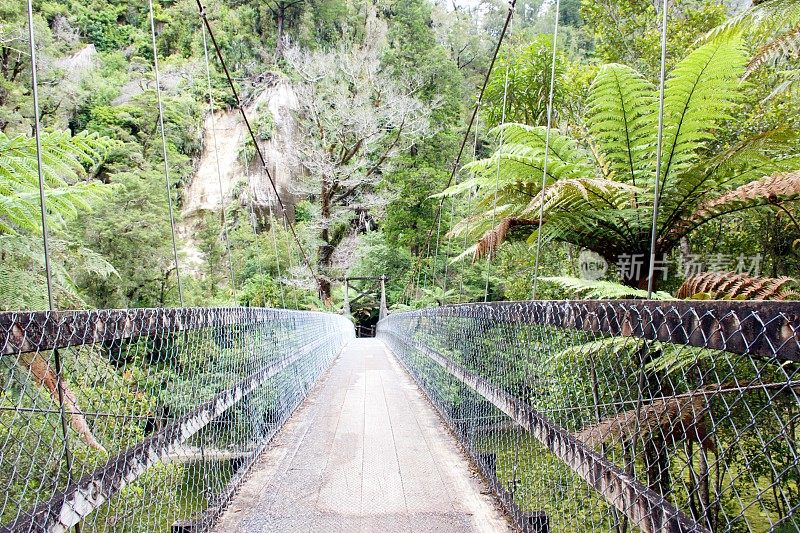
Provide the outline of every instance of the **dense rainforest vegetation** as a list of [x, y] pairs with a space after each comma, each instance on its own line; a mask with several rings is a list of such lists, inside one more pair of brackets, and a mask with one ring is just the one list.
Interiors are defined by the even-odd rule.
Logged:
[[[561, 0], [520, 0], [493, 69], [487, 72], [509, 5], [501, 0], [434, 2], [430, 0], [212, 0], [204, 8], [256, 139], [251, 140], [194, 0], [154, 2], [155, 51], [147, 3], [112, 0], [35, 0], [33, 4], [38, 66], [42, 159], [55, 304], [60, 309], [195, 306], [253, 306], [340, 310], [345, 299], [341, 278], [387, 276], [387, 301], [395, 310], [468, 301], [531, 299], [536, 272], [539, 299], [646, 297], [655, 184], [659, 192], [654, 271], [657, 298], [796, 299], [800, 248], [800, 67], [800, 0], [673, 0], [669, 2], [661, 170], [657, 176], [661, 3], [653, 0]], [[0, 0], [0, 309], [47, 309], [26, 5], [18, 0]], [[227, 387], [229, 346], [217, 337], [195, 345], [177, 337], [132, 342], [127, 351], [99, 345], [63, 351], [69, 374], [62, 384], [70, 402], [90, 410], [137, 412], [142, 420], [167, 419]], [[49, 431], [43, 418], [13, 418], [22, 398], [51, 407], [57, 396], [38, 361], [5, 358], [0, 373], [0, 428], [18, 427], [22, 419], [32, 433]], [[118, 426], [79, 414], [72, 423], [78, 468], [88, 471], [155, 431], [151, 422], [126, 421]], [[573, 338], [559, 363], [541, 371], [547, 384], [532, 403], [543, 410], [589, 396], [584, 353], [602, 351], [588, 337]], [[136, 491], [162, 494], [177, 516], [202, 495], [174, 488], [197, 485], [193, 466], [166, 464], [153, 468], [112, 507], [140, 514]], [[59, 476], [60, 469], [25, 453], [30, 444], [8, 432], [2, 436], [7, 457], [25, 456], [41, 479]], [[378, 315], [378, 294], [350, 306], [359, 322], [374, 323]], [[666, 347], [648, 371], [659, 377], [686, 362]], [[453, 166], [485, 76], [489, 82], [459, 165]], [[754, 460], [762, 451], [752, 438], [737, 460], [766, 477], [768, 467]], [[603, 393], [628, 402], [633, 385], [621, 382]], [[613, 354], [631, 365], [640, 346], [629, 344]], [[200, 393], [190, 388], [197, 368], [210, 385]], [[154, 60], [159, 60], [163, 119], [161, 127]], [[766, 378], [751, 368], [736, 368], [740, 380]], [[28, 486], [13, 486], [8, 492], [31, 504]], [[784, 443], [775, 441], [770, 453], [788, 458]], [[726, 360], [710, 350], [701, 365]], [[287, 207], [285, 220], [267, 174]], [[612, 376], [621, 367], [608, 365], [597, 372]], [[453, 388], [453, 406], [468, 396]], [[787, 516], [776, 496], [775, 517]], [[681, 386], [691, 391], [700, 386], [688, 378]], [[245, 405], [235, 416], [252, 421]], [[280, 401], [264, 398], [266, 412]], [[529, 371], [517, 357], [519, 377]]]
[[[553, 43], [554, 1], [528, 0], [516, 4], [516, 16], [492, 73], [459, 173], [441, 196], [505, 17], [507, 4], [488, 0], [460, 5], [414, 0], [371, 2], [332, 0], [210, 2], [205, 8], [260, 145], [318, 281], [313, 280], [280, 212], [253, 144], [244, 134], [232, 93], [203, 31], [195, 2], [183, 0], [155, 4], [156, 47], [160, 63], [170, 195], [167, 199], [147, 6], [111, 1], [69, 0], [34, 2], [44, 159], [56, 302], [60, 308], [169, 306], [179, 304], [178, 275], [183, 283], [186, 305], [233, 304], [320, 308], [341, 306], [343, 276], [388, 276], [389, 305], [399, 306], [475, 300], [530, 298], [537, 241], [542, 244], [540, 297], [640, 296], [648, 270], [660, 52], [658, 1], [563, 1], [560, 6], [547, 189], [541, 190]], [[660, 296], [671, 296], [692, 274], [727, 272], [773, 278], [771, 296], [791, 297], [800, 241], [796, 195], [800, 191], [797, 150], [797, 2], [682, 0], [670, 3], [665, 128], [657, 250]], [[5, 310], [46, 306], [36, 170], [26, 12], [19, 1], [0, 4], [0, 172], [3, 200], [0, 210], [0, 304]], [[737, 297], [711, 279], [682, 293]], [[175, 209], [179, 262], [173, 262], [168, 203]], [[374, 301], [361, 312], [375, 315]], [[442, 197], [441, 221], [434, 217]]]

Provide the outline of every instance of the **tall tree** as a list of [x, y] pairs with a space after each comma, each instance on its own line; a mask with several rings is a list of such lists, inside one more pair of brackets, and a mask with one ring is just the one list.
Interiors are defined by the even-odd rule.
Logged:
[[304, 183], [305, 193], [316, 199], [319, 210], [315, 222], [319, 231], [317, 258], [320, 278], [320, 292], [325, 300], [331, 297], [330, 276], [335, 252], [349, 234], [365, 230], [386, 202], [375, 190], [380, 175], [397, 152], [428, 131], [428, 110], [414, 95], [420, 84], [413, 80], [396, 80], [382, 68], [380, 58], [382, 40], [379, 22], [373, 17], [370, 23], [377, 25], [362, 46], [343, 46], [330, 51], [311, 52], [293, 48], [287, 51], [287, 59], [301, 80], [297, 89], [300, 106], [300, 123], [303, 130], [300, 152], [310, 178]]
[[275, 20], [277, 32], [276, 37], [275, 55], [276, 61], [282, 59], [287, 40], [287, 24], [289, 24], [293, 17], [296, 17], [305, 0], [273, 0], [267, 3], [268, 8]]
[[[650, 79], [656, 79], [659, 71], [660, 57], [660, 18], [657, 12], [661, 3], [650, 0], [598, 0], [581, 2], [581, 15], [585, 22], [585, 28], [592, 31], [595, 39], [595, 54], [605, 62], [622, 63], [634, 67]], [[726, 15], [725, 5], [715, 0], [675, 0], [669, 3], [667, 54], [668, 67], [672, 66], [686, 54], [698, 37], [722, 23]]]

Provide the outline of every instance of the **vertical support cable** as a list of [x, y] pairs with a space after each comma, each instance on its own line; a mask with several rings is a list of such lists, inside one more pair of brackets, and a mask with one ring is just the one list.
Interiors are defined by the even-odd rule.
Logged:
[[663, 0], [662, 7], [662, 21], [661, 44], [659, 99], [659, 109], [656, 154], [656, 167], [654, 185], [654, 198], [650, 245], [650, 259], [648, 273], [648, 299], [652, 298], [654, 283], [654, 278], [657, 232], [657, 224], [659, 208], [662, 156], [665, 82], [666, 45], [668, 13], [668, 0]]
[[280, 264], [279, 253], [275, 231], [275, 225], [277, 222], [277, 218], [270, 208], [270, 230], [272, 242], [278, 280], [278, 284], [280, 291], [281, 302], [282, 308], [286, 309], [285, 285], [282, 280], [281, 268]]
[[[39, 115], [38, 86], [35, 35], [34, 28], [32, 0], [27, 0], [27, 11], [31, 65], [31, 75], [34, 118], [34, 133], [35, 137], [41, 220], [42, 228], [42, 237], [48, 301], [48, 307], [50, 311], [55, 311], [55, 303], [53, 295], [52, 276], [49, 249], [45, 187], [43, 172], [41, 136], [41, 127]], [[53, 354], [57, 385], [57, 392], [62, 435], [62, 440], [67, 477], [67, 485], [71, 484], [73, 468], [73, 458], [69, 442], [68, 422], [64, 402], [63, 367], [59, 350], [55, 347]], [[80, 523], [75, 524], [75, 530], [80, 533]]]
[[[503, 26], [494, 49], [492, 57], [485, 76], [475, 105], [473, 109], [457, 155], [453, 163], [450, 175], [447, 182], [444, 187], [445, 190], [450, 187], [459, 169], [461, 158], [465, 149], [468, 138], [474, 123], [492, 72], [501, 46], [511, 20], [515, 8], [516, 0], [510, 0], [508, 12]], [[419, 269], [423, 268], [422, 254], [418, 253], [417, 259], [411, 272], [410, 280], [406, 285], [406, 292], [411, 287], [411, 295], [419, 285]], [[434, 218], [440, 217], [444, 202], [446, 197], [442, 196], [437, 206]], [[433, 224], [426, 237], [426, 249], [429, 253], [430, 247], [430, 242], [433, 232]], [[414, 279], [415, 270], [417, 273], [417, 281], [415, 286]]]
[[[291, 279], [287, 276], [291, 275], [294, 268], [294, 262], [292, 258], [292, 253], [291, 249], [287, 250], [288, 254], [288, 267], [286, 270], [287, 278], [287, 282]], [[282, 207], [283, 211], [283, 220], [284, 232], [288, 233], [289, 229], [287, 224], [288, 216], [286, 212], [285, 208]], [[299, 310], [300, 308], [299, 299], [297, 290], [294, 290], [293, 293], [294, 299], [295, 309]], [[319, 293], [321, 299], [321, 290]]]
[[449, 262], [450, 264], [449, 256], [452, 240], [452, 233], [455, 215], [455, 201], [451, 200], [450, 205], [449, 230], [447, 235], [447, 239], [444, 250], [443, 286], [442, 284], [443, 292], [443, 304], [447, 304], [447, 290], [449, 270]]
[[[505, 124], [509, 80], [510, 60], [510, 54], [506, 61], [506, 66], [505, 70], [500, 127], [501, 127], [497, 152], [498, 153], [492, 212], [492, 219], [491, 228], [494, 228], [496, 224], [497, 212], [496, 214], [501, 162], [501, 151], [503, 147], [505, 134], [502, 128]], [[484, 292], [484, 302], [488, 302], [488, 292], [491, 270], [491, 263], [495, 256], [495, 245], [488, 252], [486, 256], [486, 272]], [[509, 35], [513, 32], [513, 11], [512, 9], [512, 17], [509, 22]]]
[[225, 211], [224, 193], [223, 189], [216, 132], [216, 121], [214, 115], [214, 100], [213, 95], [206, 33], [206, 29], [201, 18], [201, 26], [203, 42], [205, 66], [208, 90], [209, 106], [213, 142], [220, 197], [220, 211], [221, 209], [223, 235], [225, 242], [228, 259], [231, 285], [234, 292], [236, 291], [236, 282], [231, 252], [230, 241], [227, 228], [227, 219]]
[[385, 319], [388, 314], [385, 283], [386, 281], [386, 275], [382, 273], [380, 280], [380, 288], [381, 292], [379, 314], [379, 321]]
[[342, 310], [344, 315], [350, 315], [351, 313], [350, 305], [349, 300], [349, 278], [344, 278], [344, 301]]
[[163, 110], [160, 83], [160, 77], [154, 18], [154, 13], [152, 0], [148, 0], [153, 56], [159, 124], [161, 132], [162, 150], [163, 155], [164, 171], [171, 235], [174, 263], [175, 267], [180, 306], [184, 307], [184, 300], [179, 265], [176, 240], [174, 215], [172, 205], [171, 184], [169, 176], [169, 169], [167, 149], [163, 115]]
[[540, 208], [537, 233], [537, 240], [535, 256], [534, 276], [531, 300], [535, 300], [537, 291], [542, 239], [541, 232], [543, 221], [544, 203], [549, 157], [550, 136], [552, 125], [552, 112], [555, 82], [555, 78], [557, 54], [557, 44], [560, 13], [560, 0], [556, 0], [555, 9], [555, 15], [553, 39], [553, 48], [551, 68], [551, 77], [548, 97], [547, 114], [547, 120], [545, 136], [545, 150], [543, 164], [543, 170], [540, 195], [541, 194], [542, 199], [540, 203]]
[[36, 147], [38, 181], [39, 185], [40, 209], [42, 228], [42, 236], [44, 255], [48, 303], [50, 311], [55, 310], [52, 286], [52, 275], [49, 251], [49, 243], [46, 210], [45, 187], [42, 167], [40, 123], [39, 112], [37, 68], [34, 33], [32, 0], [28, 0], [27, 5], [29, 33], [29, 42], [31, 63], [32, 92], [34, 111], [34, 131]]
[[[476, 117], [474, 139], [473, 146], [472, 161], [476, 160], [477, 156], [477, 149], [479, 137], [479, 131], [480, 121], [479, 117]], [[464, 282], [465, 272], [467, 268], [466, 264], [463, 263], [460, 274], [460, 280], [459, 303], [463, 303], [462, 301], [464, 294]], [[467, 216], [470, 217], [473, 213], [473, 203], [475, 195], [474, 190], [470, 190], [468, 196]], [[467, 231], [464, 232], [463, 249], [466, 250], [468, 246], [468, 233]]]

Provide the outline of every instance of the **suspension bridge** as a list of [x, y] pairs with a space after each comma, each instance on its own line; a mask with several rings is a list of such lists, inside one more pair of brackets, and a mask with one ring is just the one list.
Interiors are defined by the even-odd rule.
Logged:
[[[340, 314], [261, 308], [197, 308], [58, 311], [48, 282], [51, 310], [0, 313], [0, 531], [170, 531], [176, 533], [208, 531], [610, 531], [621, 532], [800, 531], [800, 304], [779, 302], [626, 300], [485, 302], [388, 313], [384, 277], [373, 277], [381, 302], [376, 338], [356, 338], [347, 300]], [[312, 279], [330, 284], [313, 267], [273, 182], [200, 1], [206, 64], [212, 43], [275, 195], [276, 207]], [[163, 127], [155, 27], [151, 2], [149, 6], [166, 189], [171, 189]], [[28, 1], [37, 139], [39, 134], [32, 3]], [[50, 281], [44, 182], [39, 172], [45, 267]], [[443, 198], [424, 248], [438, 250]], [[449, 179], [454, 180], [480, 105], [479, 97]], [[663, 110], [666, 3], [663, 9], [660, 104]], [[174, 258], [181, 304], [183, 299], [170, 203]], [[512, 1], [489, 70], [512, 20]], [[553, 89], [551, 76], [547, 124], [549, 140]], [[654, 280], [655, 228], [648, 280]], [[424, 267], [420, 259], [409, 279], [418, 281]], [[431, 285], [447, 281], [432, 268]], [[557, 15], [553, 44], [553, 69], [557, 43]], [[652, 217], [657, 218], [658, 189]]]

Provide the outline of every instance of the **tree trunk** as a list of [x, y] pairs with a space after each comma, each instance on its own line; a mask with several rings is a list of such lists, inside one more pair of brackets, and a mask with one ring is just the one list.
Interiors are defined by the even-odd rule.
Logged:
[[331, 300], [331, 284], [327, 277], [329, 269], [331, 265], [333, 250], [330, 233], [331, 202], [333, 191], [330, 185], [329, 178], [323, 177], [322, 181], [320, 198], [321, 206], [322, 228], [320, 234], [320, 238], [322, 242], [318, 249], [318, 267], [320, 298], [328, 304]]
[[[619, 256], [616, 263], [619, 267], [619, 273], [621, 281], [624, 285], [642, 290], [647, 290], [650, 264], [650, 254], [647, 252], [623, 255]], [[653, 291], [657, 291], [661, 282], [667, 278], [670, 273], [667, 269], [667, 253], [657, 253], [655, 259]]]
[[277, 5], [277, 38], [275, 55], [276, 61], [282, 60], [284, 49], [284, 30], [287, 5], [282, 2]]

